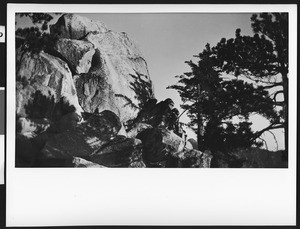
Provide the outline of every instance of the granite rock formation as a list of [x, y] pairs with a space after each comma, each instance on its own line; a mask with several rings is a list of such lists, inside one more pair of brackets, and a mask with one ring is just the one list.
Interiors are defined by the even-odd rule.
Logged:
[[[46, 50], [39, 52], [23, 52], [19, 48], [16, 53], [17, 66], [16, 77], [16, 108], [17, 122], [16, 145], [16, 167], [63, 167], [92, 168], [115, 167], [136, 167], [140, 168], [149, 167], [149, 155], [154, 154], [166, 156], [168, 162], [161, 167], [170, 167], [175, 164], [179, 167], [210, 167], [209, 155], [204, 161], [203, 153], [194, 149], [190, 143], [174, 132], [168, 123], [169, 109], [164, 107], [167, 100], [156, 104], [157, 100], [154, 98], [153, 87], [145, 59], [135, 42], [126, 33], [111, 31], [101, 22], [92, 20], [75, 14], [64, 14], [58, 19], [57, 23], [51, 26], [50, 33], [55, 34], [58, 39], [52, 50]], [[154, 109], [148, 108], [152, 104]], [[144, 109], [146, 103], [148, 109]]]

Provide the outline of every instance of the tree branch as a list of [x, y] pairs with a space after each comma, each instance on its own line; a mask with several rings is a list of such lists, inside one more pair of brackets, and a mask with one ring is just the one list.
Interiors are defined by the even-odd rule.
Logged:
[[277, 106], [284, 106], [284, 101], [280, 102], [274, 102], [274, 105]]
[[[260, 77], [254, 76], [253, 77], [253, 73], [249, 72], [249, 70], [244, 70], [241, 72], [241, 76], [243, 76], [248, 79], [254, 81], [256, 83], [261, 82], [259, 83], [269, 84], [273, 84], [276, 82], [270, 82], [270, 79], [267, 81], [264, 80], [259, 78]], [[274, 70], [273, 74], [272, 72], [273, 76], [274, 76], [280, 72]]]
[[276, 92], [275, 91], [273, 98], [274, 102], [276, 103], [277, 102], [276, 99], [277, 95], [281, 93], [284, 93], [283, 90], [281, 90]]
[[276, 149], [278, 152], [278, 142], [276, 138], [276, 137], [272, 131], [268, 130], [268, 131], [273, 137], [276, 143]]
[[272, 84], [274, 85], [264, 86], [261, 88], [265, 89], [270, 89], [274, 87], [281, 86], [283, 86], [283, 83], [281, 82], [277, 83]]
[[257, 131], [251, 139], [253, 140], [260, 137], [262, 133], [263, 133], [270, 130], [275, 129], [284, 128], [284, 124], [282, 123], [273, 123], [271, 124], [267, 127], [259, 131]]

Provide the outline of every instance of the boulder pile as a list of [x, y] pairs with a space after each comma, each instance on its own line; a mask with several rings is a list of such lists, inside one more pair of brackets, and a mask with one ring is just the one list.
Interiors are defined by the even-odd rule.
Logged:
[[16, 167], [82, 167], [86, 168], [123, 167], [210, 167], [211, 154], [207, 152], [201, 152], [196, 149], [179, 130], [171, 98], [158, 103], [154, 96], [152, 84], [145, 59], [135, 43], [124, 33], [115, 32], [108, 29], [103, 23], [73, 14], [63, 14], [50, 30], [59, 37], [51, 52], [42, 51], [38, 53], [22, 52], [22, 48], [17, 50], [16, 93], [16, 114], [17, 118], [16, 141]]

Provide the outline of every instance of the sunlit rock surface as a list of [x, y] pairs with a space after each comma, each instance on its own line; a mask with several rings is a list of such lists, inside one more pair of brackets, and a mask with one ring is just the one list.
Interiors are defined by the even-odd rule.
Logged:
[[32, 54], [27, 52], [23, 54], [17, 52], [17, 55], [21, 55], [19, 67], [17, 66], [16, 98], [16, 112], [18, 116], [32, 118], [50, 118], [52, 117], [55, 104], [59, 102], [62, 97], [69, 106], [73, 106], [76, 112], [80, 113], [82, 109], [79, 104], [75, 86], [71, 72], [66, 63], [60, 59], [42, 51], [38, 54]]
[[[146, 84], [152, 86], [146, 62], [141, 52], [133, 40], [124, 33], [115, 32], [107, 29], [105, 25], [99, 21], [95, 21], [76, 15], [66, 14], [61, 17], [56, 24], [52, 26], [51, 32], [60, 32], [60, 37], [69, 39], [60, 39], [58, 42], [59, 52], [71, 63], [77, 74], [74, 78], [80, 104], [86, 112], [94, 112], [97, 107], [99, 111], [106, 110], [111, 110], [119, 116], [123, 123], [136, 116], [141, 99], [146, 98], [150, 96]], [[78, 54], [73, 55], [74, 49], [78, 50]], [[87, 63], [85, 66], [80, 63]], [[89, 71], [86, 70], [90, 66]], [[93, 57], [90, 58], [93, 52]]]

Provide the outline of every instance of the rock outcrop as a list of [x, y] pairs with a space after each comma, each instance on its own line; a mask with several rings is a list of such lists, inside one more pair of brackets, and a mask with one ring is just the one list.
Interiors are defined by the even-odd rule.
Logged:
[[152, 128], [146, 129], [140, 132], [136, 137], [142, 140], [143, 146], [143, 158], [145, 162], [148, 167], [192, 167], [197, 168], [206, 167], [210, 167], [211, 154], [208, 151], [204, 153], [194, 149], [187, 148], [184, 140], [172, 132], [164, 128], [158, 127], [160, 128]]
[[[146, 85], [152, 87], [146, 62], [137, 45], [124, 33], [120, 33], [109, 30], [100, 22], [90, 20], [80, 16], [71, 14], [65, 14], [60, 18], [56, 24], [51, 27], [51, 32], [59, 32], [61, 39], [58, 41], [57, 50], [61, 53], [68, 63], [71, 63], [72, 68], [76, 70], [77, 74], [74, 78], [80, 105], [87, 112], [94, 112], [95, 109], [104, 110], [111, 110], [119, 116], [123, 123], [135, 117], [142, 99], [146, 99], [152, 96], [152, 88], [142, 88]], [[77, 49], [77, 55], [73, 56], [73, 49]], [[141, 89], [142, 95], [138, 94], [137, 89]], [[88, 70], [89, 64], [91, 65]]]
[[78, 40], [66, 39], [62, 38], [57, 41], [55, 49], [62, 57], [68, 64], [71, 70], [76, 74], [87, 73], [91, 67], [93, 55], [95, 54], [95, 50], [94, 45], [89, 42]]
[[17, 53], [17, 55], [21, 55], [19, 66], [17, 67], [16, 98], [16, 112], [18, 116], [27, 117], [33, 119], [52, 118], [55, 105], [62, 99], [70, 106], [74, 107], [74, 109], [79, 115], [83, 110], [79, 104], [75, 86], [71, 72], [66, 63], [60, 59], [42, 51], [38, 54], [24, 53]]
[[83, 38], [89, 32], [98, 31], [102, 33], [104, 33], [108, 31], [107, 27], [102, 23], [98, 21], [94, 21], [85, 17], [79, 16], [81, 15], [71, 14], [66, 14], [61, 17], [58, 20], [56, 24], [51, 26], [50, 29], [51, 33], [59, 33], [62, 38], [75, 39], [79, 40]]
[[170, 98], [158, 103], [154, 97], [152, 84], [145, 59], [134, 41], [125, 33], [121, 33], [109, 30], [102, 22], [96, 21], [74, 14], [64, 14], [59, 19], [56, 24], [51, 26], [50, 32], [58, 38], [54, 46], [39, 52], [22, 52], [20, 47], [17, 51], [16, 96], [17, 130], [16, 141], [16, 167], [77, 167], [92, 168], [115, 167], [152, 167], [151, 162], [164, 162], [162, 167], [206, 167], [210, 166], [209, 156], [204, 159], [206, 154], [193, 149], [192, 145], [180, 136], [172, 127], [177, 117], [171, 114], [173, 121], [168, 121], [169, 117], [170, 105], [174, 106], [174, 102]]

